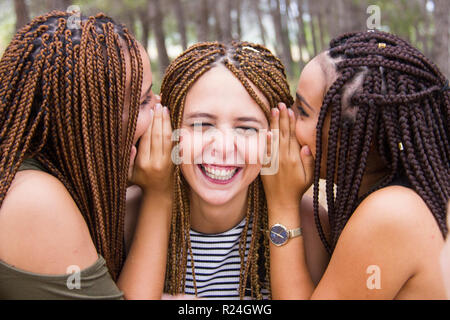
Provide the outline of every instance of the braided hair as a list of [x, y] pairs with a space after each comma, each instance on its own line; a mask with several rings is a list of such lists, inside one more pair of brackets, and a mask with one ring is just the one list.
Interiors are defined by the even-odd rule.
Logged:
[[[206, 42], [197, 44], [189, 48], [172, 62], [167, 69], [161, 87], [161, 94], [162, 104], [168, 106], [171, 111], [172, 126], [175, 130], [181, 127], [186, 96], [188, 91], [197, 79], [220, 63], [224, 65], [237, 77], [249, 94], [261, 108], [269, 119], [270, 109], [276, 107], [279, 102], [283, 102], [287, 105], [291, 105], [293, 101], [289, 89], [283, 65], [269, 50], [259, 45], [246, 42], [233, 42], [229, 45], [216, 42]], [[269, 263], [268, 238], [263, 236], [262, 230], [267, 230], [268, 219], [266, 202], [261, 180], [259, 175], [249, 186], [247, 202], [246, 223], [240, 239], [239, 251], [241, 261], [240, 284], [239, 289], [241, 300], [246, 294], [247, 280], [250, 285], [250, 295], [255, 298], [262, 299], [262, 289], [270, 291], [269, 276]], [[190, 254], [193, 261], [189, 232], [190, 222], [189, 187], [181, 173], [180, 166], [175, 166], [175, 192], [168, 254], [165, 291], [173, 294], [184, 293], [187, 263], [187, 255]], [[253, 231], [247, 261], [245, 255], [247, 232], [251, 222]], [[263, 103], [251, 86], [250, 82], [254, 84], [267, 98], [269, 105]], [[192, 267], [196, 295], [197, 291], [195, 278], [194, 261]]]
[[[40, 162], [46, 170], [60, 180], [70, 193], [87, 223], [92, 238], [98, 252], [104, 256], [112, 276], [116, 278], [123, 262], [124, 253], [123, 237], [127, 175], [129, 156], [137, 118], [142, 78], [142, 63], [136, 42], [125, 27], [102, 14], [87, 18], [81, 17], [79, 26], [69, 23], [69, 13], [55, 11], [37, 17], [17, 32], [0, 61], [0, 207], [14, 177], [25, 158], [33, 158]], [[124, 54], [126, 48], [131, 56], [131, 100], [127, 127], [122, 129], [122, 115], [124, 111], [125, 83], [126, 68]], [[126, 129], [126, 138], [123, 142], [122, 131]]]
[[[450, 150], [448, 133], [450, 114], [449, 90], [442, 90], [446, 82], [445, 78], [435, 65], [416, 49], [403, 40], [389, 33], [376, 31], [345, 34], [331, 41], [328, 53], [335, 63], [335, 70], [338, 76], [325, 95], [317, 126], [317, 153], [315, 162], [314, 185], [314, 208], [316, 224], [323, 243], [331, 254], [345, 225], [358, 205], [368, 194], [386, 186], [399, 176], [404, 176], [424, 201], [432, 213], [444, 235], [447, 229], [445, 222], [447, 202], [450, 196]], [[326, 241], [318, 216], [319, 179], [322, 154], [322, 137], [326, 133], [328, 138], [328, 151], [326, 157], [326, 188], [328, 211], [331, 229], [331, 244]], [[389, 172], [365, 194], [358, 197], [362, 179], [371, 154], [375, 149]], [[331, 114], [330, 127], [328, 133], [322, 131], [327, 114]]]

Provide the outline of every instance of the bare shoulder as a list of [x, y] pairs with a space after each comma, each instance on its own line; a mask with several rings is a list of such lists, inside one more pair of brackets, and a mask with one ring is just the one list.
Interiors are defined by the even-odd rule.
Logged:
[[416, 242], [416, 245], [420, 245], [424, 240], [431, 239], [440, 234], [439, 227], [429, 208], [424, 201], [414, 190], [400, 186], [391, 186], [381, 189], [368, 196], [357, 208], [349, 221], [353, 224], [358, 224], [366, 230], [370, 230], [374, 232], [378, 231], [384, 234], [391, 232], [399, 237], [406, 237], [411, 243]]
[[[442, 287], [437, 265], [439, 254], [443, 245], [443, 238], [436, 221], [423, 200], [414, 190], [399, 186], [389, 186], [372, 193], [357, 207], [344, 227], [337, 242], [328, 267], [318, 287], [315, 298], [347, 299], [390, 299], [397, 298], [422, 299], [437, 298], [441, 297]], [[375, 290], [368, 283], [372, 266], [377, 268], [376, 275], [380, 281], [380, 286]]]
[[77, 265], [82, 269], [91, 265], [97, 260], [98, 256], [86, 223], [79, 210], [69, 193], [61, 182], [50, 174], [33, 170], [25, 170], [17, 173], [6, 196], [0, 209], [0, 260], [23, 270], [43, 274], [65, 274], [68, 266]]

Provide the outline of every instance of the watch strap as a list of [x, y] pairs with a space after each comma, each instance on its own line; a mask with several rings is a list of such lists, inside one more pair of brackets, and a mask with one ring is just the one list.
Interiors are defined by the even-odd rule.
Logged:
[[289, 239], [294, 238], [302, 235], [302, 231], [301, 227], [298, 228], [290, 230], [288, 230], [289, 234]]

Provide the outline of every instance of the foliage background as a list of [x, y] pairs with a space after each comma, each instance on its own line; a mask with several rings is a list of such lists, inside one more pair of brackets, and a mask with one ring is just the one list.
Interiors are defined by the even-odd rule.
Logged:
[[151, 59], [155, 88], [155, 92], [159, 92], [161, 77], [168, 63], [190, 45], [198, 41], [211, 40], [226, 41], [240, 39], [264, 44], [282, 59], [288, 71], [289, 82], [294, 91], [302, 67], [315, 55], [328, 47], [329, 40], [343, 32], [367, 30], [367, 21], [371, 14], [366, 12], [370, 5], [376, 5], [380, 7], [381, 29], [394, 33], [409, 41], [439, 66], [445, 76], [450, 77], [449, 56], [450, 0], [299, 0], [104, 0], [0, 0], [0, 55], [2, 54], [16, 30], [36, 16], [55, 9], [66, 10], [71, 5], [78, 5], [84, 15], [90, 15], [101, 11], [127, 25], [133, 32], [139, 41], [147, 47]]

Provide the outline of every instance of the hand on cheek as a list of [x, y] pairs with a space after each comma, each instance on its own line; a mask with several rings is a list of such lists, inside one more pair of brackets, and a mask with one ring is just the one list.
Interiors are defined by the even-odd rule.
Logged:
[[263, 183], [268, 203], [275, 203], [281, 206], [298, 206], [300, 198], [312, 183], [314, 161], [310, 150], [308, 146], [300, 147], [295, 135], [295, 127], [296, 121], [295, 116], [291, 109], [286, 108], [284, 104], [280, 103], [278, 108], [273, 108], [270, 123], [271, 132], [269, 136], [275, 137], [268, 148], [272, 159], [278, 159], [278, 170], [272, 174], [262, 175]]

